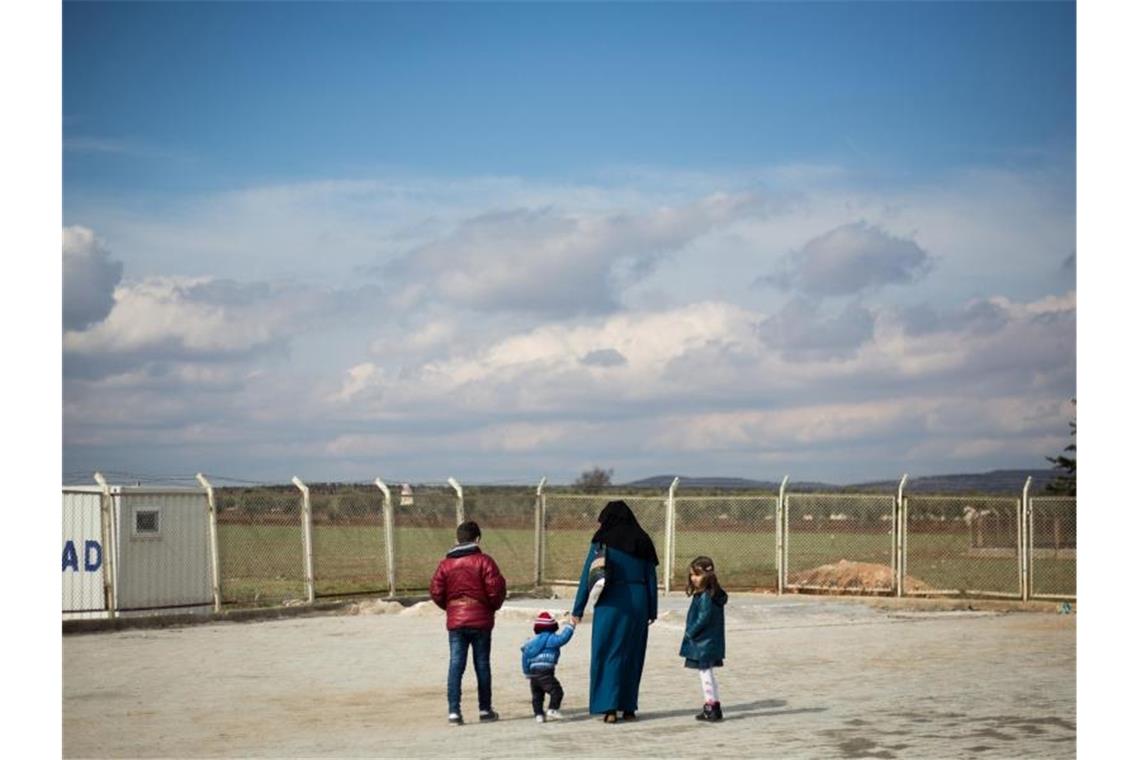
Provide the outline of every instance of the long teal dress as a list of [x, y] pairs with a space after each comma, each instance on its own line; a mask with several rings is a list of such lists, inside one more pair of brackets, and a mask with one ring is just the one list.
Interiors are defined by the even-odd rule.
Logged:
[[[649, 621], [657, 618], [657, 574], [655, 564], [608, 546], [609, 580], [595, 607], [592, 626], [589, 713], [600, 714], [609, 711], [636, 711], [638, 707], [638, 694], [645, 658]], [[584, 563], [572, 613], [576, 617], [583, 617], [588, 595], [587, 580], [588, 570], [598, 547], [592, 542]]]

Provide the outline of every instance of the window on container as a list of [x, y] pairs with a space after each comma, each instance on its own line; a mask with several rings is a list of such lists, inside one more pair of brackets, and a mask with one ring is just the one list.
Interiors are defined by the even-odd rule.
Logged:
[[160, 533], [160, 517], [159, 510], [155, 509], [137, 509], [134, 513], [134, 535], [141, 537], [157, 537]]

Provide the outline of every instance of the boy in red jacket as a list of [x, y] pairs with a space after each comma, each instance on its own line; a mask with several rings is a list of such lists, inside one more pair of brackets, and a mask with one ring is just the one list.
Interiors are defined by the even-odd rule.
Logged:
[[475, 521], [467, 521], [458, 526], [456, 532], [457, 542], [438, 565], [430, 584], [430, 594], [435, 604], [446, 611], [450, 650], [448, 682], [449, 725], [461, 725], [463, 721], [460, 707], [462, 678], [466, 668], [468, 647], [471, 647], [478, 688], [479, 721], [494, 721], [499, 717], [492, 707], [491, 671], [490, 667], [491, 633], [494, 626], [494, 614], [503, 604], [506, 594], [505, 580], [494, 560], [479, 549], [481, 530]]

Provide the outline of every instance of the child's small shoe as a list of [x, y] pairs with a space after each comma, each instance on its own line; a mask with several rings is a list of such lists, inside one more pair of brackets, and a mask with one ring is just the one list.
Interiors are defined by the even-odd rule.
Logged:
[[546, 713], [546, 719], [554, 721], [555, 720], [561, 720], [563, 716], [559, 710], [555, 709], [548, 709]]
[[697, 720], [702, 721], [715, 722], [723, 720], [723, 715], [719, 701], [712, 703], [707, 703], [704, 705], [701, 713], [695, 716]]
[[535, 722], [541, 724], [545, 722], [545, 716], [541, 714], [537, 714], [539, 715], [535, 715]]
[[448, 724], [454, 726], [458, 726], [463, 724], [463, 719], [461, 713], [450, 713], [448, 716]]
[[499, 714], [493, 710], [481, 710], [479, 716], [480, 722], [487, 722], [499, 720]]

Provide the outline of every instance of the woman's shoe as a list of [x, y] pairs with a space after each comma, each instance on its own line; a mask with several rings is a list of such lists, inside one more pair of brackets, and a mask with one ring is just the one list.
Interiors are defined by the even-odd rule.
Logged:
[[603, 721], [606, 723], [617, 723], [617, 717], [616, 712], [612, 711], [604, 713]]
[[622, 719], [626, 721], [633, 721], [638, 720], [634, 711], [623, 711], [622, 715]]

